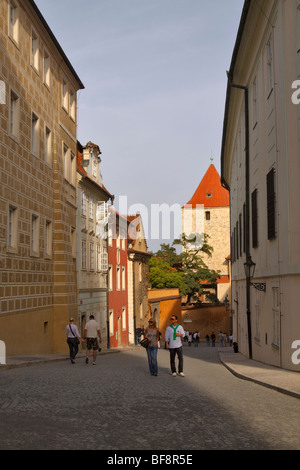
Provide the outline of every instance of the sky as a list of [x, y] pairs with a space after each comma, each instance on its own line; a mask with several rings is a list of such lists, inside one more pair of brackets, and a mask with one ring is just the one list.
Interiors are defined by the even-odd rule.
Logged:
[[170, 236], [163, 230], [152, 230], [154, 215], [153, 207], [180, 207], [190, 200], [213, 159], [213, 163], [220, 174], [220, 159], [227, 77], [244, 2], [239, 0], [34, 0], [85, 87], [78, 92], [77, 137], [83, 146], [90, 140], [101, 148], [103, 183], [110, 193], [115, 195], [114, 207], [118, 210], [132, 214], [139, 211], [142, 216], [149, 249], [156, 252], [161, 243], [171, 243], [178, 235], [170, 228]]

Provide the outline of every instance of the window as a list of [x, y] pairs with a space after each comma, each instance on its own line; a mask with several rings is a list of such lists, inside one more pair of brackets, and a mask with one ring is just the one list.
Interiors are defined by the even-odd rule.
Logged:
[[17, 247], [17, 211], [16, 207], [10, 205], [9, 207], [8, 224], [8, 248], [12, 249], [16, 249]]
[[273, 53], [272, 40], [272, 36], [270, 36], [270, 37], [267, 44], [267, 77], [268, 81], [267, 85], [268, 89], [268, 94], [270, 94], [273, 88]]
[[117, 266], [116, 271], [117, 269], [116, 274], [117, 274], [116, 279], [116, 288], [119, 292], [120, 288], [120, 266]]
[[86, 195], [83, 191], [81, 194], [81, 215], [85, 217], [86, 217]]
[[257, 189], [255, 189], [252, 193], [251, 198], [252, 218], [252, 244], [253, 248], [257, 248], [258, 246], [258, 216], [257, 197]]
[[84, 271], [86, 268], [86, 241], [84, 240], [82, 240], [81, 245], [81, 267]]
[[126, 309], [124, 306], [122, 309], [122, 330], [125, 331], [126, 329], [126, 323], [127, 325], [126, 318]]
[[9, 34], [10, 38], [14, 40], [18, 45], [19, 42], [19, 10], [18, 5], [15, 0], [10, 0], [9, 7]]
[[94, 220], [94, 203], [93, 198], [90, 197], [89, 200], [89, 219]]
[[142, 282], [142, 264], [143, 263], [139, 262], [138, 269], [138, 278], [139, 282]]
[[140, 302], [139, 309], [140, 320], [143, 320], [143, 304], [141, 303]]
[[70, 233], [71, 238], [71, 242], [72, 254], [73, 259], [76, 259], [76, 231], [75, 227], [71, 227], [71, 235]]
[[40, 255], [39, 254], [39, 216], [35, 214], [32, 214], [31, 223], [31, 255], [36, 256]]
[[206, 211], [205, 214], [205, 220], [209, 221], [210, 219], [210, 211]]
[[38, 71], [39, 67], [39, 53], [38, 42], [38, 38], [34, 30], [32, 30], [31, 43], [31, 62], [34, 68]]
[[52, 165], [52, 134], [50, 129], [46, 126], [45, 129], [45, 161], [50, 165]]
[[114, 334], [114, 319], [113, 310], [110, 310], [109, 313], [109, 326], [110, 336], [113, 336]]
[[76, 165], [75, 154], [72, 150], [70, 153], [70, 165], [69, 182], [74, 186], [75, 186], [76, 170]]
[[33, 112], [32, 111], [31, 131], [31, 149], [33, 154], [37, 156], [39, 153], [39, 119], [37, 115]]
[[64, 172], [64, 176], [68, 181], [69, 169], [69, 149], [67, 145], [65, 144], [63, 144], [63, 154]]
[[19, 98], [11, 89], [10, 96], [10, 132], [14, 137], [18, 138], [19, 134]]
[[125, 267], [122, 267], [122, 289], [123, 291], [126, 290], [126, 274]]
[[75, 185], [75, 155], [64, 142], [63, 147], [63, 152], [64, 172], [64, 176], [65, 178], [70, 184]]
[[94, 271], [95, 269], [95, 264], [94, 247], [94, 243], [90, 243], [90, 262], [89, 267], [91, 271]]
[[254, 128], [257, 123], [257, 85], [256, 76], [253, 82], [253, 126]]
[[107, 217], [108, 213], [108, 206], [106, 202], [102, 201], [98, 201], [97, 206], [97, 210], [96, 214], [97, 220], [98, 222], [103, 219]]
[[50, 58], [48, 53], [44, 48], [43, 65], [43, 79], [45, 84], [49, 87], [50, 87]]
[[255, 338], [258, 342], [260, 339], [260, 298], [261, 292], [257, 290], [256, 291], [255, 310]]
[[242, 216], [243, 215], [239, 214], [239, 246], [238, 248], [240, 252], [240, 256], [242, 257], [243, 250], [242, 249]]
[[48, 220], [46, 220], [45, 237], [45, 253], [47, 257], [51, 257], [52, 255], [52, 222]]
[[280, 307], [279, 292], [279, 288], [277, 287], [273, 287], [272, 290], [273, 303], [272, 307], [273, 321], [272, 345], [278, 347], [279, 349], [280, 343]]
[[276, 218], [275, 209], [275, 171], [273, 167], [270, 172], [267, 175], [267, 221], [268, 239], [270, 240], [276, 238], [276, 227], [275, 216]]
[[65, 110], [68, 111], [68, 93], [67, 84], [65, 80], [63, 80], [62, 85], [62, 105]]
[[112, 266], [109, 266], [108, 269], [108, 285], [109, 291], [112, 291], [113, 289], [113, 281], [112, 270]]
[[71, 118], [75, 121], [76, 113], [75, 114], [76, 109], [76, 105], [75, 94], [73, 91], [70, 91], [70, 114]]

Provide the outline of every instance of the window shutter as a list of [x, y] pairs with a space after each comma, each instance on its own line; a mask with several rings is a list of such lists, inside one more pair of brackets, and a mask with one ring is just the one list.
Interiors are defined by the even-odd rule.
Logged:
[[268, 239], [270, 240], [276, 237], [275, 214], [275, 171], [273, 167], [270, 172], [267, 175], [267, 221], [268, 235]]
[[252, 193], [251, 197], [252, 217], [252, 244], [253, 248], [257, 248], [258, 246], [258, 217], [257, 198], [257, 189], [255, 189]]

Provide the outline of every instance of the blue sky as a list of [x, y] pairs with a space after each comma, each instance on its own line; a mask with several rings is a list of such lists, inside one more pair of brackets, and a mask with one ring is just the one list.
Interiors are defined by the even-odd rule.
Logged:
[[[116, 209], [120, 196], [127, 196], [128, 209], [135, 208], [137, 204], [148, 206], [154, 204], [185, 204], [193, 195], [209, 165], [211, 155], [216, 168], [220, 173], [220, 155], [227, 79], [226, 72], [229, 68], [244, 1], [239, 0], [34, 0], [85, 86], [78, 94], [78, 140], [84, 145], [89, 141], [96, 143], [102, 151], [102, 167], [103, 183], [116, 198]], [[149, 249], [159, 249], [159, 243], [148, 240]]]

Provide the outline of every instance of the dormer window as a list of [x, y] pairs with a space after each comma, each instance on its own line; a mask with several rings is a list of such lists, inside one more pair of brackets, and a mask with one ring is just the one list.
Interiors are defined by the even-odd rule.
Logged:
[[212, 192], [213, 191], [209, 192], [206, 193], [206, 197], [212, 197]]

